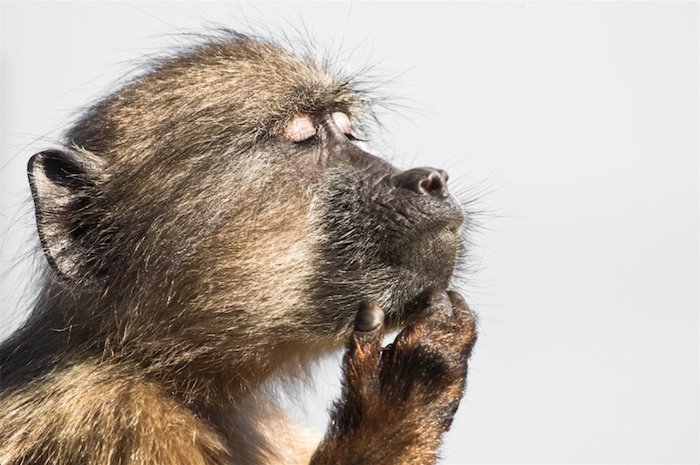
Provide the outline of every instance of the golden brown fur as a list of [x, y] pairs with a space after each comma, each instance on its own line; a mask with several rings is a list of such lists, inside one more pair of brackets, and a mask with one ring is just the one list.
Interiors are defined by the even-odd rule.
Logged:
[[[429, 168], [401, 171], [356, 147], [331, 116], [343, 113], [358, 127], [371, 102], [350, 77], [341, 77], [266, 40], [227, 32], [158, 62], [123, 87], [97, 103], [67, 132], [63, 147], [35, 155], [28, 165], [39, 233], [48, 264], [34, 310], [23, 326], [0, 346], [0, 464], [131, 464], [432, 463], [463, 392], [466, 364], [475, 336], [472, 317], [463, 301], [444, 293], [461, 252], [464, 214], [446, 190], [447, 173]], [[349, 340], [344, 389], [326, 439], [316, 452], [313, 438], [293, 425], [259, 387], [281, 373], [302, 376], [309, 361]], [[396, 343], [381, 353], [402, 354], [395, 362], [354, 365], [358, 328], [353, 332], [357, 304], [375, 301], [386, 311], [387, 327], [410, 324]], [[299, 142], [284, 139], [285, 129], [299, 114], [314, 122], [314, 137]], [[387, 372], [384, 388], [367, 391], [359, 386], [378, 376], [377, 370]], [[414, 386], [413, 394], [397, 397], [389, 394], [402, 385]], [[345, 418], [354, 407], [367, 410], [364, 418]], [[432, 381], [420, 377], [425, 372], [435, 375]], [[373, 354], [381, 351], [375, 336]]]

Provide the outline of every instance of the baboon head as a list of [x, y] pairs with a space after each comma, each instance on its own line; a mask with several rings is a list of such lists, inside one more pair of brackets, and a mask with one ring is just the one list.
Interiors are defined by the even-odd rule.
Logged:
[[448, 190], [448, 173], [434, 168], [399, 169], [359, 147], [354, 134], [372, 102], [347, 79], [342, 79], [268, 41], [232, 34], [155, 63], [153, 67], [92, 107], [67, 134], [65, 148], [38, 153], [28, 164], [41, 242], [52, 271], [43, 295], [48, 306], [59, 307], [74, 336], [65, 349], [133, 358], [146, 366], [171, 367], [181, 373], [216, 373], [247, 360], [263, 371], [271, 359], [283, 358], [300, 347], [329, 346], [343, 340], [350, 331], [359, 300], [370, 299], [384, 307], [390, 324], [401, 324], [405, 305], [427, 286], [447, 287], [459, 256], [464, 214]]

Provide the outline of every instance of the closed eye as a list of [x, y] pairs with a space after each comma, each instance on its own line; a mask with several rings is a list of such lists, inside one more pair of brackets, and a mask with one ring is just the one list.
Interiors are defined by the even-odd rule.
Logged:
[[331, 116], [335, 125], [339, 128], [341, 132], [348, 136], [352, 134], [352, 124], [350, 119], [348, 115], [342, 112], [332, 112]]
[[287, 125], [284, 131], [284, 138], [295, 143], [303, 142], [314, 138], [317, 134], [317, 129], [313, 121], [309, 115], [299, 114], [294, 116], [292, 120]]

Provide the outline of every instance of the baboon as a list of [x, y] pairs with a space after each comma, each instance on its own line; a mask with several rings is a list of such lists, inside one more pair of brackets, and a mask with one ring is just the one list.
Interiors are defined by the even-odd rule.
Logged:
[[[465, 388], [467, 362], [476, 338], [475, 318], [460, 295], [446, 290], [462, 254], [466, 214], [447, 189], [448, 173], [434, 168], [399, 169], [360, 148], [357, 132], [373, 103], [352, 78], [339, 77], [326, 67], [267, 38], [225, 31], [160, 60], [88, 109], [66, 133], [62, 146], [33, 155], [27, 168], [40, 240], [47, 263], [37, 300], [27, 321], [0, 346], [0, 464], [37, 464], [430, 464], [436, 462], [442, 435], [449, 428]], [[332, 408], [330, 427], [320, 442], [293, 425], [261, 387], [275, 377], [305, 376], [310, 361], [344, 345], [342, 393]], [[381, 345], [386, 330], [401, 330], [392, 344]]]

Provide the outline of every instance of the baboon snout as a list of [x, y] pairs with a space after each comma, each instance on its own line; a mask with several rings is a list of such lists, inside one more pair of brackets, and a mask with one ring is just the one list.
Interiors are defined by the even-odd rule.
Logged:
[[449, 177], [447, 172], [443, 170], [427, 167], [420, 167], [407, 170], [391, 177], [391, 184], [396, 188], [403, 188], [422, 195], [428, 195], [440, 199], [448, 197], [447, 181]]

